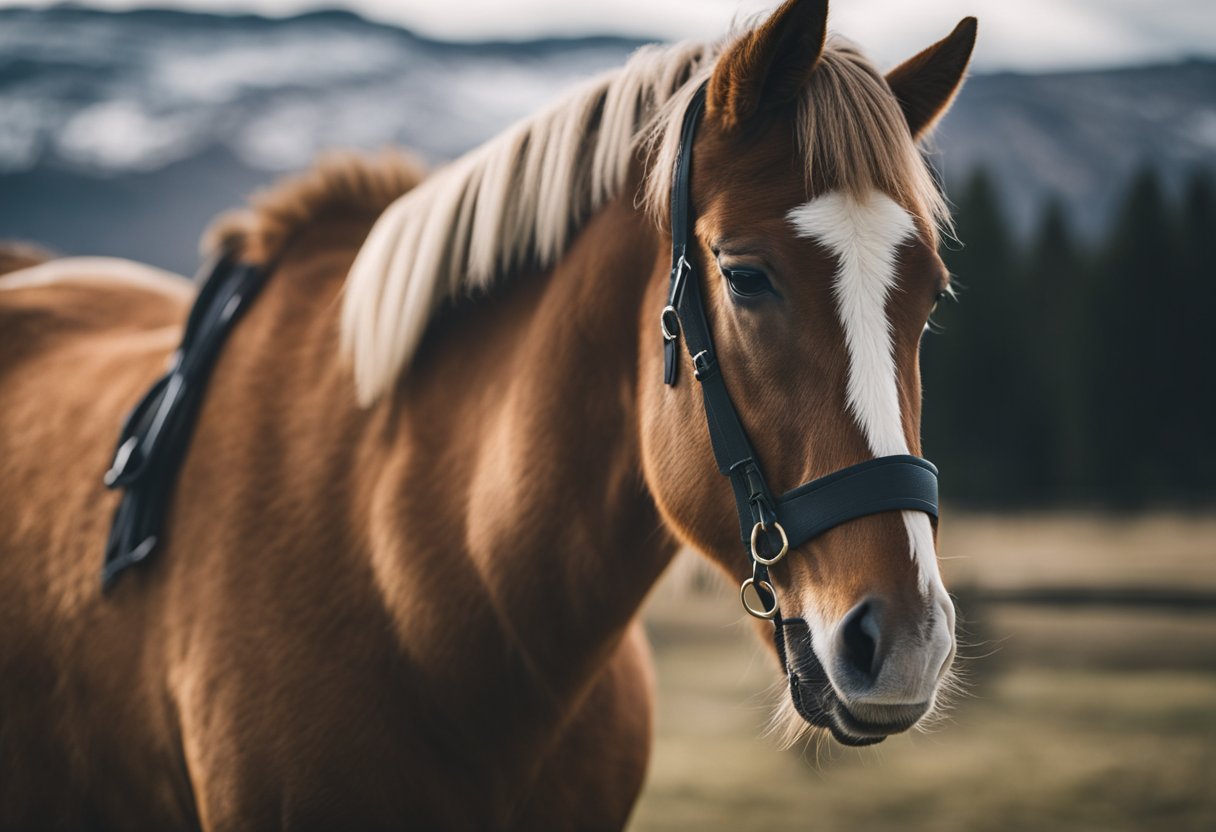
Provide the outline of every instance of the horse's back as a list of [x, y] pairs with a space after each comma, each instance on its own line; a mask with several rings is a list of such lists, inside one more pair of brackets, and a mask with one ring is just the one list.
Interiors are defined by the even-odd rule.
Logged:
[[2, 275], [37, 265], [53, 259], [53, 255], [48, 251], [37, 246], [16, 242], [5, 242], [0, 244], [0, 275]]
[[[9, 440], [28, 444], [29, 435], [15, 435], [11, 419], [20, 419], [22, 411], [37, 410], [41, 418], [53, 421], [56, 414], [66, 415], [67, 402], [97, 400], [104, 407], [108, 390], [123, 386], [124, 375], [148, 376], [147, 368], [162, 365], [165, 356], [173, 349], [194, 291], [189, 280], [142, 264], [111, 258], [70, 258], [50, 261], [0, 276], [0, 399], [5, 403], [0, 418]], [[80, 418], [89, 415], [78, 410], [70, 415]]]
[[176, 764], [156, 691], [145, 683], [140, 656], [144, 645], [137, 612], [101, 602], [100, 565], [115, 497], [100, 483], [125, 413], [160, 372], [175, 345], [193, 292], [189, 281], [139, 264], [109, 259], [81, 258], [47, 262], [0, 276], [0, 492], [4, 495], [0, 521], [0, 767], [0, 828], [105, 828], [125, 801], [150, 806], [149, 823], [166, 823], [182, 816], [181, 796], [145, 767], [143, 785], [116, 779], [116, 773], [137, 771], [121, 759], [123, 752], [158, 758], [157, 765], [171, 771]]
[[[79, 257], [51, 260], [26, 266], [6, 273], [0, 262], [0, 344], [24, 337], [108, 329], [128, 330], [178, 324], [194, 292], [192, 284], [188, 279], [160, 269], [131, 261], [105, 257]], [[37, 326], [17, 331], [23, 317]]]
[[[0, 485], [18, 506], [51, 518], [58, 500], [44, 501], [51, 495], [86, 489], [86, 482], [69, 479], [76, 472], [88, 474], [87, 489], [97, 489], [125, 411], [163, 368], [179, 337], [193, 291], [190, 281], [141, 264], [109, 258], [71, 258], [44, 263], [0, 276], [0, 461]], [[0, 520], [0, 576], [8, 570], [3, 550], [14, 544]], [[40, 498], [37, 480], [55, 486]]]

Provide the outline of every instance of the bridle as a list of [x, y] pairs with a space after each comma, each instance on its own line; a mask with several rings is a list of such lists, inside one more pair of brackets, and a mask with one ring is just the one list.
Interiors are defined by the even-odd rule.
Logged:
[[[775, 498], [769, 489], [758, 460], [730, 398], [718, 364], [695, 267], [689, 258], [689, 242], [692, 238], [690, 178], [695, 130], [705, 103], [705, 84], [695, 94], [685, 113], [671, 191], [672, 264], [669, 296], [660, 317], [664, 344], [664, 382], [671, 387], [676, 384], [678, 367], [677, 342], [682, 336], [692, 361], [695, 379], [700, 383], [712, 447], [719, 471], [729, 479], [735, 498], [741, 537], [753, 571], [740, 588], [741, 603], [750, 615], [774, 621], [779, 651], [785, 664], [784, 640], [776, 591], [769, 578], [769, 568], [783, 559], [787, 553], [833, 527], [862, 516], [893, 510], [921, 511], [936, 519], [938, 512], [937, 468], [930, 462], [914, 455], [891, 455], [868, 460], [811, 481]], [[754, 588], [760, 608], [748, 604], [747, 588]]]

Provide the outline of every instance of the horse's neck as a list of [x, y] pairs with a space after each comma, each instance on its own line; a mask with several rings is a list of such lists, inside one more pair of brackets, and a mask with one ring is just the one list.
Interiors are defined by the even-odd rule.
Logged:
[[560, 701], [573, 694], [615, 646], [673, 552], [642, 481], [636, 408], [638, 327], [644, 289], [654, 266], [655, 238], [648, 225], [628, 203], [617, 202], [591, 220], [559, 264], [548, 273], [514, 277], [493, 291], [493, 297], [458, 305], [437, 319], [392, 400], [382, 403], [369, 442], [392, 446], [369, 499], [368, 530], [376, 582], [412, 656], [433, 652], [429, 666], [451, 672], [451, 681], [497, 671], [485, 664], [504, 656], [522, 685], [546, 691]]

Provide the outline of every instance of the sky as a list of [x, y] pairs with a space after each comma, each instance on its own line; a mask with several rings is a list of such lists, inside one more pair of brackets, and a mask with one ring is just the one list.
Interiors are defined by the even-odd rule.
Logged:
[[[830, 27], [860, 43], [880, 65], [892, 65], [946, 34], [961, 17], [974, 14], [981, 22], [975, 69], [1037, 71], [1107, 67], [1175, 60], [1192, 56], [1216, 57], [1216, 0], [835, 0], [831, 7]], [[775, 0], [418, 0], [106, 0], [83, 0], [82, 4], [114, 9], [148, 6], [285, 15], [317, 8], [346, 7], [375, 20], [403, 25], [425, 35], [446, 39], [524, 39], [552, 35], [619, 34], [667, 39], [712, 38], [726, 31], [733, 21], [777, 6]], [[0, 0], [0, 6], [51, 6], [59, 0]]]

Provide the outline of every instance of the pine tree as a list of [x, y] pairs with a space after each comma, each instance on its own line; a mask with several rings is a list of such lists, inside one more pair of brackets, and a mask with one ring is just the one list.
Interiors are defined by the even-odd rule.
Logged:
[[1036, 440], [1027, 447], [1027, 458], [1034, 467], [1034, 492], [1047, 501], [1075, 498], [1088, 461], [1087, 401], [1084, 393], [1086, 362], [1085, 345], [1091, 335], [1085, 297], [1090, 288], [1085, 259], [1075, 240], [1064, 205], [1057, 196], [1048, 201], [1025, 268], [1026, 305], [1030, 309], [1022, 335], [1028, 343], [1027, 385], [1037, 393], [1026, 402], [1026, 418]]
[[1011, 300], [1016, 297], [1014, 251], [992, 179], [983, 169], [974, 172], [957, 200], [956, 225], [961, 246], [949, 246], [942, 254], [958, 288], [959, 302], [943, 301], [934, 316], [935, 334], [926, 335], [921, 348], [925, 394], [923, 423], [926, 454], [942, 464], [944, 498], [993, 503], [1025, 492], [1017, 458], [1019, 451], [1017, 404], [1022, 394], [1017, 388], [1020, 340], [1011, 313]]
[[1179, 496], [1191, 501], [1216, 498], [1216, 442], [1210, 437], [1216, 423], [1216, 309], [1216, 187], [1210, 171], [1199, 169], [1192, 172], [1186, 186], [1176, 227], [1175, 244], [1177, 248], [1177, 327], [1173, 358], [1175, 394], [1178, 398], [1174, 424], [1166, 435], [1165, 455], [1174, 465]]
[[1167, 206], [1156, 170], [1146, 167], [1134, 177], [1112, 232], [1096, 280], [1090, 309], [1094, 325], [1094, 336], [1088, 362], [1089, 394], [1093, 407], [1089, 423], [1092, 439], [1090, 493], [1119, 504], [1137, 504], [1171, 492], [1177, 459], [1170, 459], [1167, 451], [1178, 413], [1178, 383], [1183, 382], [1178, 353], [1178, 305], [1189, 302], [1180, 293]]

